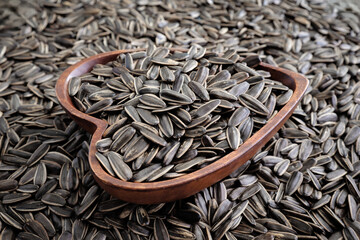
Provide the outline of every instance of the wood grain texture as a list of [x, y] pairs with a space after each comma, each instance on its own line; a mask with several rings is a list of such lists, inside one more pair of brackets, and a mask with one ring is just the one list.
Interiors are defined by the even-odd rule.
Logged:
[[294, 91], [292, 96], [288, 103], [264, 126], [252, 136], [236, 150], [226, 155], [220, 159], [201, 169], [177, 178], [163, 181], [144, 183], [127, 182], [113, 177], [105, 172], [96, 158], [95, 155], [96, 150], [95, 143], [102, 138], [102, 134], [106, 130], [107, 122], [90, 116], [77, 110], [73, 104], [68, 92], [69, 81], [72, 77], [79, 76], [91, 70], [95, 64], [103, 64], [116, 59], [119, 54], [144, 50], [138, 49], [136, 50], [121, 50], [99, 54], [83, 60], [67, 69], [59, 78], [56, 85], [56, 92], [58, 100], [64, 109], [80, 126], [93, 135], [90, 146], [89, 157], [90, 166], [94, 177], [101, 187], [115, 197], [125, 201], [140, 204], [153, 204], [163, 202], [169, 202], [188, 197], [213, 184], [219, 181], [227, 176], [242, 165], [254, 155], [260, 148], [266, 144], [281, 127], [291, 115], [307, 89], [308, 81], [304, 76], [295, 73], [288, 70], [262, 63], [256, 68], [265, 70], [270, 72], [273, 79], [281, 82], [290, 88]]

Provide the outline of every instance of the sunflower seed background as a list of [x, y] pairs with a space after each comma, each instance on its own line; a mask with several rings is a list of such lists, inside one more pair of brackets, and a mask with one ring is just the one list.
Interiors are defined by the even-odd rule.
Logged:
[[[1, 146], [0, 183], [0, 234], [3, 239], [231, 239], [358, 239], [360, 234], [359, 199], [359, 157], [360, 151], [359, 128], [359, 68], [360, 60], [359, 13], [353, 8], [334, 8], [325, 1], [313, 0], [205, 1], [88, 1], [0, 1], [0, 142]], [[113, 50], [145, 47], [152, 52], [152, 46], [162, 47], [205, 48], [214, 53], [236, 52], [241, 58], [257, 55], [265, 62], [305, 74], [310, 81], [310, 87], [294, 114], [277, 135], [249, 162], [222, 181], [187, 199], [172, 203], [144, 206], [133, 205], [113, 199], [96, 185], [89, 171], [87, 152], [89, 136], [67, 117], [57, 102], [54, 90], [57, 77], [67, 67], [88, 56]], [[130, 58], [124, 57], [127, 68], [134, 66]], [[274, 99], [279, 105], [283, 102], [286, 96]], [[198, 59], [203, 53], [195, 53], [193, 59]], [[166, 68], [162, 73], [170, 81], [173, 77], [166, 75]], [[129, 178], [129, 173], [123, 170], [122, 175]], [[151, 81], [147, 88], [154, 91]], [[184, 71], [192, 68], [190, 62]], [[107, 75], [107, 69], [98, 70]], [[79, 83], [74, 79], [73, 87]], [[133, 59], [144, 57], [137, 55]], [[239, 65], [244, 71], [249, 70]]]

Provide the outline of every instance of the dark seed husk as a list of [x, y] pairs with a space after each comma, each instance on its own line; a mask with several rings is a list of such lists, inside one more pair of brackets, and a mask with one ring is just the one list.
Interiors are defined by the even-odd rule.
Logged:
[[220, 100], [216, 99], [217, 100], [212, 100], [207, 103], [204, 104], [198, 108], [194, 114], [194, 117], [202, 117], [211, 113], [214, 109], [218, 107], [220, 103]]
[[170, 238], [168, 231], [165, 224], [164, 223], [162, 219], [156, 218], [154, 222], [154, 236], [156, 240], [169, 240]]
[[210, 98], [209, 94], [205, 87], [201, 84], [197, 82], [193, 81], [190, 81], [188, 85], [195, 94], [201, 99], [205, 101], [209, 101], [210, 99]]
[[144, 128], [145, 129], [141, 129], [140, 132], [142, 135], [151, 141], [161, 146], [165, 146], [167, 144], [166, 140], [155, 134], [151, 131], [148, 130]]
[[31, 195], [27, 193], [10, 193], [12, 194], [8, 194], [3, 197], [2, 202], [4, 204], [11, 204], [15, 203], [20, 202], [31, 197]]
[[231, 149], [236, 150], [239, 146], [241, 142], [240, 133], [238, 129], [235, 127], [231, 126], [227, 128], [226, 133], [227, 140]]
[[0, 180], [0, 191], [8, 191], [16, 189], [18, 186], [18, 181], [17, 181], [13, 179], [6, 179], [4, 180]]
[[145, 168], [138, 172], [139, 173], [134, 174], [133, 179], [136, 182], [142, 182], [144, 181], [152, 175], [153, 173], [161, 168], [161, 165], [159, 164], [154, 164], [150, 166], [146, 168]]
[[42, 196], [41, 201], [46, 204], [56, 206], [64, 206], [66, 204], [66, 200], [64, 198], [57, 194], [51, 193], [47, 193]]
[[289, 180], [286, 185], [285, 192], [285, 194], [290, 195], [292, 195], [299, 187], [302, 183], [303, 179], [303, 175], [302, 173], [298, 171], [294, 171], [291, 175]]
[[242, 121], [248, 117], [250, 113], [249, 109], [248, 109], [244, 107], [239, 107], [239, 108], [235, 110], [229, 119], [228, 124], [228, 126], [232, 126], [235, 127], [239, 125]]
[[141, 138], [136, 142], [136, 143], [134, 147], [127, 150], [124, 155], [124, 160], [125, 162], [129, 162], [135, 159], [145, 152], [148, 149], [149, 145], [149, 144], [145, 139]]
[[132, 171], [124, 161], [122, 156], [115, 152], [110, 151], [107, 156], [110, 164], [115, 174], [121, 179], [126, 181], [132, 178]]

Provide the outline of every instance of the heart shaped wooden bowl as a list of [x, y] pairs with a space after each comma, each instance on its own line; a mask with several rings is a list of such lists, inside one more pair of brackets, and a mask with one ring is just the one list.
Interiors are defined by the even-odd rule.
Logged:
[[272, 75], [272, 79], [279, 81], [293, 90], [293, 95], [286, 105], [270, 120], [267, 123], [236, 150], [226, 155], [220, 159], [201, 169], [177, 178], [155, 182], [143, 183], [127, 182], [113, 177], [105, 172], [98, 161], [95, 156], [96, 150], [95, 143], [102, 138], [103, 133], [107, 127], [107, 122], [103, 120], [95, 118], [84, 113], [75, 108], [68, 93], [68, 89], [69, 81], [72, 77], [79, 76], [91, 70], [95, 64], [104, 64], [115, 59], [119, 54], [145, 50], [143, 49], [135, 50], [122, 50], [109, 52], [96, 55], [83, 60], [65, 70], [58, 80], [56, 86], [56, 92], [58, 100], [64, 109], [80, 126], [93, 135], [90, 146], [89, 157], [90, 166], [94, 177], [99, 185], [110, 194], [119, 199], [129, 202], [140, 204], [153, 204], [163, 202], [169, 202], [188, 197], [213, 184], [219, 181], [227, 176], [242, 165], [248, 160], [263, 146], [264, 146], [281, 127], [291, 115], [307, 89], [308, 81], [304, 76], [295, 73], [288, 70], [262, 63], [256, 68], [268, 71]]

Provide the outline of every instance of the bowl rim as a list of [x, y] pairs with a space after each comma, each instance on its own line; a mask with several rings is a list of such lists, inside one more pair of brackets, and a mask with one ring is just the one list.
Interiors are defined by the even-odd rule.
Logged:
[[[108, 125], [106, 121], [93, 117], [78, 110], [73, 104], [68, 92], [69, 81], [72, 77], [79, 76], [92, 69], [95, 64], [109, 62], [116, 59], [117, 55], [146, 50], [142, 49], [119, 50], [98, 54], [82, 60], [66, 69], [61, 75], [58, 80], [55, 88], [57, 97], [60, 104], [67, 113], [82, 127], [87, 131], [93, 134], [90, 145], [89, 152], [89, 163], [94, 177], [101, 187], [119, 199], [134, 203], [143, 204], [149, 204], [172, 201], [188, 197], [217, 182], [224, 178], [251, 158], [262, 146], [266, 144], [281, 127], [291, 115], [305, 93], [308, 86], [309, 82], [305, 77], [297, 73], [261, 62], [256, 68], [269, 71], [273, 79], [281, 82], [293, 90], [293, 94], [287, 104], [282, 107], [277, 114], [270, 119], [263, 127], [256, 132], [237, 149], [227, 154], [219, 159], [200, 169], [176, 178], [166, 180], [150, 182], [137, 182], [123, 181], [108, 174], [102, 167], [95, 156], [96, 149], [95, 143], [102, 138], [102, 135]], [[171, 51], [187, 51], [186, 49], [170, 48]]]

